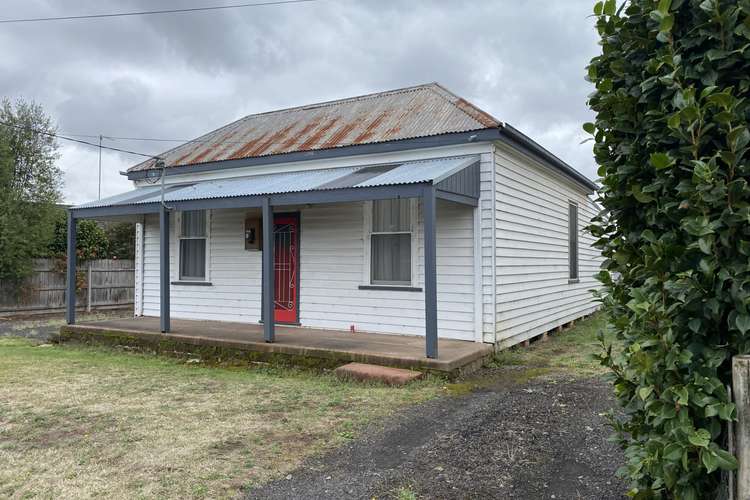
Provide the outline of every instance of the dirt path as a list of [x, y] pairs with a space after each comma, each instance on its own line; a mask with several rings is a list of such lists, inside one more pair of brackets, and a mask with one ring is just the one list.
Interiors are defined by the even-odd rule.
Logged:
[[611, 389], [599, 379], [578, 380], [559, 378], [540, 379], [508, 388], [500, 374], [498, 384], [458, 397], [446, 397], [411, 408], [385, 422], [366, 431], [361, 438], [322, 457], [309, 461], [286, 477], [250, 492], [248, 498], [362, 499], [383, 498], [477, 499], [621, 499], [626, 487], [615, 478], [615, 471], [622, 462], [622, 454], [605, 439], [611, 432], [600, 415], [612, 406]]

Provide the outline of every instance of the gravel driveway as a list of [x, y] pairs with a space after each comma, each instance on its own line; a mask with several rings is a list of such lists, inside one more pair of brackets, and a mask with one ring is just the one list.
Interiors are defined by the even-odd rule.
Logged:
[[364, 435], [348, 445], [305, 463], [290, 475], [248, 493], [248, 498], [293, 499], [317, 499], [414, 498], [445, 499], [609, 499], [624, 498], [625, 485], [615, 479], [615, 472], [623, 460], [621, 452], [606, 439], [611, 432], [601, 414], [612, 406], [611, 389], [600, 379], [545, 378], [518, 385], [503, 383], [503, 374], [495, 374], [496, 384], [459, 397], [445, 397], [411, 408], [365, 431]]

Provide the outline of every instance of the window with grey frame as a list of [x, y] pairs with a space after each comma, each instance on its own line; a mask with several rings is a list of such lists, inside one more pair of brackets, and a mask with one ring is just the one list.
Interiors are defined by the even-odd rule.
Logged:
[[207, 235], [207, 214], [205, 210], [181, 211], [181, 217], [179, 243], [179, 279], [187, 281], [200, 281], [206, 279], [206, 257]]
[[569, 202], [568, 225], [569, 235], [568, 233], [569, 255], [569, 280], [579, 280], [578, 231], [578, 205], [574, 202]]
[[370, 249], [371, 257], [370, 274], [371, 284], [376, 285], [408, 286], [412, 284], [411, 267], [412, 222], [411, 217], [411, 204], [409, 199], [393, 199], [391, 200], [377, 200], [372, 202], [372, 225], [370, 237]]

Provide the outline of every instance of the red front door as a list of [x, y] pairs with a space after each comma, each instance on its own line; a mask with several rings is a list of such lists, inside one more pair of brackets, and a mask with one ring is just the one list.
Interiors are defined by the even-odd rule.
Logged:
[[274, 317], [276, 322], [287, 323], [298, 323], [298, 261], [299, 239], [299, 214], [279, 214], [274, 216]]

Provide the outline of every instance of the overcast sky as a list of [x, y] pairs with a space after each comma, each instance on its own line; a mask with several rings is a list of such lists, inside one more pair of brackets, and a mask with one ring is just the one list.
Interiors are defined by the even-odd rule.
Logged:
[[[592, 118], [585, 102], [591, 87], [584, 80], [585, 66], [598, 49], [591, 13], [593, 1], [506, 0], [462, 2], [451, 0], [319, 0], [313, 3], [270, 6], [199, 13], [21, 24], [1, 24], [0, 96], [33, 100], [43, 105], [64, 133], [138, 137], [191, 139], [248, 114], [436, 81], [495, 116], [519, 128], [592, 179], [596, 177], [590, 143], [580, 144], [585, 137], [580, 125]], [[4, 0], [0, 18], [40, 17], [243, 3], [239, 0], [66, 0]], [[97, 149], [61, 142], [61, 166], [65, 172], [64, 201], [76, 203], [97, 198]], [[140, 161], [138, 157], [104, 151], [102, 197], [132, 188], [120, 171]], [[173, 144], [104, 140], [106, 144], [156, 155]]]

